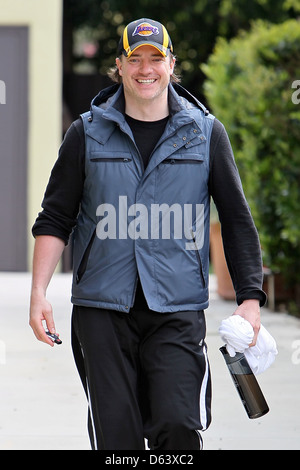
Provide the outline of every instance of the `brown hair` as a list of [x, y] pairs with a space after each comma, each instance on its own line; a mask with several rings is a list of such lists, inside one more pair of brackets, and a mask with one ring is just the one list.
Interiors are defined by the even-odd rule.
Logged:
[[[116, 65], [108, 69], [107, 74], [110, 79], [114, 82], [121, 84], [122, 83], [122, 79], [119, 73], [118, 67]], [[170, 81], [174, 83], [180, 83], [181, 79], [180, 76], [173, 72], [170, 78]], [[175, 58], [175, 57], [170, 51], [170, 55], [171, 59]], [[121, 57], [119, 57], [120, 59], [121, 61]]]

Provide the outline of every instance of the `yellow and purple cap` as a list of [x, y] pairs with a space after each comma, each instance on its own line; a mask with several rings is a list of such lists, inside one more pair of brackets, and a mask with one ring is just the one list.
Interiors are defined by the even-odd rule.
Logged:
[[173, 46], [169, 35], [165, 27], [160, 22], [145, 18], [131, 22], [125, 28], [119, 43], [118, 51], [118, 55], [123, 54], [127, 57], [130, 57], [133, 52], [138, 48], [145, 45], [150, 45], [157, 49], [162, 55], [166, 57], [170, 51], [173, 52]]

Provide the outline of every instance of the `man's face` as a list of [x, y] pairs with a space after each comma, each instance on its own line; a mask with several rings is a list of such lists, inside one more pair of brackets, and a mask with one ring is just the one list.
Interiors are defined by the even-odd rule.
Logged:
[[151, 46], [140, 46], [128, 59], [124, 56], [120, 59], [116, 59], [116, 63], [124, 86], [125, 97], [135, 101], [137, 104], [148, 101], [149, 102], [158, 99], [167, 98], [167, 89], [175, 64], [175, 59], [171, 56], [164, 57], [157, 49]]

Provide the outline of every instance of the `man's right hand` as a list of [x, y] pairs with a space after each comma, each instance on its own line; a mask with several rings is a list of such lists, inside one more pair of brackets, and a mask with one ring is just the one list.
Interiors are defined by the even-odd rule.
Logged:
[[48, 344], [53, 347], [54, 345], [53, 341], [49, 338], [45, 332], [45, 329], [42, 322], [45, 321], [48, 329], [51, 333], [56, 333], [55, 326], [51, 304], [46, 299], [44, 294], [33, 291], [31, 295], [30, 312], [30, 318], [29, 323], [35, 335], [38, 340]]
[[54, 345], [53, 341], [47, 336], [42, 322], [45, 321], [48, 329], [50, 333], [56, 333], [51, 304], [46, 300], [46, 291], [51, 278], [62, 253], [64, 248], [64, 242], [60, 239], [56, 237], [44, 235], [36, 238], [34, 250], [31, 298], [30, 307], [30, 318], [29, 323], [37, 339], [48, 344], [53, 347]]

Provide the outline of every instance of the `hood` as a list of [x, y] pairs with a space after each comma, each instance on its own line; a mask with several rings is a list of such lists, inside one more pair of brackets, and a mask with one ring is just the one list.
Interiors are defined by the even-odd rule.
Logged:
[[[209, 115], [209, 111], [197, 98], [193, 96], [190, 92], [180, 85], [176, 83], [170, 83], [169, 86], [169, 97], [172, 96], [177, 95], [177, 103], [170, 103], [170, 108], [174, 110], [178, 110], [178, 106], [187, 108], [197, 107], [203, 112], [205, 116]], [[93, 118], [93, 106], [98, 107], [105, 109], [109, 107], [112, 103], [114, 95], [119, 91], [121, 92], [120, 87], [124, 88], [122, 84], [115, 84], [102, 90], [92, 99], [90, 111], [91, 113], [91, 121]], [[124, 100], [119, 100], [113, 104], [118, 110], [124, 114], [125, 108], [124, 104]]]

